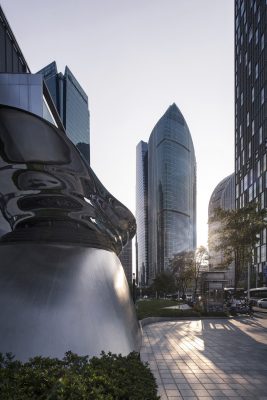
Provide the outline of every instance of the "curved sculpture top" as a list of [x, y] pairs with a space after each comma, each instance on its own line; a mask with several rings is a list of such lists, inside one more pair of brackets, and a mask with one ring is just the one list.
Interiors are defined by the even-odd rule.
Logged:
[[76, 148], [63, 132], [45, 120], [31, 113], [7, 106], [0, 106], [0, 242], [21, 241], [27, 241], [77, 243], [114, 251], [119, 254], [123, 246], [134, 236], [136, 227], [135, 219], [131, 212], [108, 192], [101, 183]]

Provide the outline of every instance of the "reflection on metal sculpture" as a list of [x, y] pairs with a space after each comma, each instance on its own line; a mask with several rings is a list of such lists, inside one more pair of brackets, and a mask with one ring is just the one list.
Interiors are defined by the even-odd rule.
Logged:
[[119, 202], [106, 190], [66, 135], [50, 123], [30, 113], [6, 106], [0, 106], [0, 272], [1, 276], [0, 287], [0, 351], [12, 351], [21, 359], [38, 354], [60, 356], [70, 349], [79, 353], [97, 354], [102, 350], [126, 353], [139, 348], [140, 334], [123, 269], [115, 253], [119, 254], [122, 248], [135, 234], [135, 219], [128, 209]]
[[32, 114], [13, 108], [2, 106], [0, 110], [0, 150], [1, 211], [0, 226], [9, 226], [2, 234], [1, 241], [22, 240], [31, 239], [32, 235], [37, 240], [71, 242], [75, 241], [104, 249], [114, 250], [118, 255], [122, 248], [135, 234], [135, 220], [130, 211], [111, 195], [104, 187], [65, 134], [48, 122]]

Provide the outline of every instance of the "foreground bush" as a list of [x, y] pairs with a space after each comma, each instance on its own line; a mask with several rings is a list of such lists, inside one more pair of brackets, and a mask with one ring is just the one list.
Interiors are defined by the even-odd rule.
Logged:
[[147, 365], [141, 362], [137, 353], [132, 353], [125, 357], [118, 355], [102, 353], [100, 358], [94, 357], [90, 359], [87, 357], [81, 357], [71, 352], [67, 352], [63, 360], [41, 357], [36, 357], [25, 363], [14, 361], [12, 356], [8, 354], [4, 357], [0, 352], [0, 399], [7, 400], [100, 400], [158, 400], [155, 380]]

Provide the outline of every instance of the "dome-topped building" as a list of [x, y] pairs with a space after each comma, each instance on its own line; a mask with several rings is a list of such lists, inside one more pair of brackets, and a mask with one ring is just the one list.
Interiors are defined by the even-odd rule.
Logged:
[[[220, 226], [219, 222], [210, 222], [214, 212], [216, 208], [220, 208], [224, 210], [231, 210], [235, 208], [235, 174], [233, 173], [222, 180], [215, 188], [212, 194], [210, 199], [208, 212], [209, 220], [208, 233], [209, 231], [209, 254], [210, 258], [209, 262], [210, 266], [210, 269], [221, 269], [224, 264], [224, 257], [222, 252], [215, 250], [217, 242], [217, 233], [216, 233]], [[228, 280], [228, 285], [233, 287], [235, 278], [234, 276], [235, 272], [234, 261], [227, 269], [226, 279]]]

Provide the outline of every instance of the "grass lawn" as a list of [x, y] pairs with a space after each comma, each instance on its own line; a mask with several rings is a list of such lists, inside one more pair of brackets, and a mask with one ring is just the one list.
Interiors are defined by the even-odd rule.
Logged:
[[140, 300], [136, 303], [137, 315], [139, 320], [149, 317], [186, 317], [215, 316], [220, 316], [227, 317], [228, 315], [227, 313], [221, 312], [206, 313], [189, 309], [190, 310], [168, 309], [163, 308], [168, 307], [179, 305], [179, 301], [163, 300], [152, 299], [150, 300]]
[[149, 317], [165, 317], [188, 316], [197, 316], [200, 314], [192, 310], [167, 309], [164, 309], [164, 307], [168, 307], [175, 306], [181, 304], [177, 301], [168, 300], [158, 299], [160, 300], [154, 299], [149, 300], [139, 300], [136, 305], [138, 319], [141, 319]]

